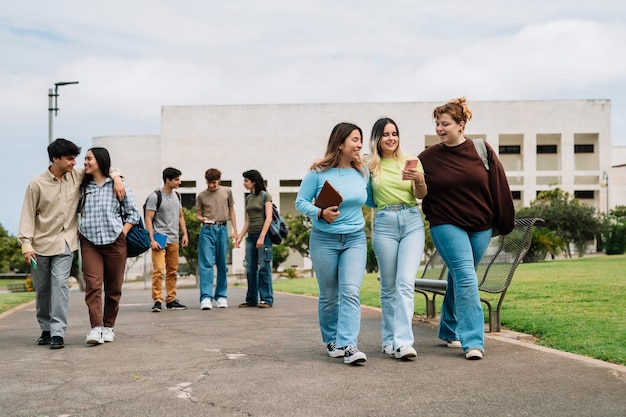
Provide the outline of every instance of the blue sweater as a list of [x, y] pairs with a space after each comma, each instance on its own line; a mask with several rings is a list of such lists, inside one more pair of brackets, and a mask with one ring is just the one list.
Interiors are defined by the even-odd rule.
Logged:
[[[306, 173], [303, 179], [297, 196], [295, 205], [297, 210], [311, 219], [313, 223], [313, 227], [321, 231], [336, 234], [345, 234], [357, 232], [364, 228], [365, 222], [361, 208], [365, 204], [367, 197], [367, 188], [369, 180], [369, 173], [367, 172], [363, 175], [355, 169], [337, 168], [332, 168], [322, 172], [310, 171]], [[319, 209], [311, 202], [317, 197], [326, 179], [339, 191], [344, 200], [339, 207], [340, 214], [333, 223], [329, 224], [317, 218]]]

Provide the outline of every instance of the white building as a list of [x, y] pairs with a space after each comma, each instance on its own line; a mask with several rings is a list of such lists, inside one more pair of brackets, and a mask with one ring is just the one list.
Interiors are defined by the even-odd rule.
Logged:
[[[183, 184], [180, 189], [185, 207], [193, 207], [196, 194], [205, 188], [204, 171], [209, 168], [221, 169], [223, 184], [232, 187], [235, 197], [238, 229], [244, 224], [244, 192], [242, 173], [249, 169], [258, 169], [267, 181], [267, 187], [282, 213], [295, 213], [294, 203], [301, 178], [313, 161], [323, 156], [330, 132], [334, 125], [343, 121], [353, 122], [362, 128], [364, 133], [364, 154], [368, 150], [371, 125], [380, 117], [391, 117], [399, 126], [401, 143], [405, 152], [416, 154], [439, 140], [434, 131], [431, 111], [441, 103], [427, 102], [363, 103], [205, 106], [163, 106], [161, 135], [94, 137], [94, 146], [105, 146], [111, 153], [113, 165], [123, 171], [141, 206], [151, 191], [162, 185], [161, 174], [163, 168], [171, 166], [181, 169]], [[517, 206], [527, 206], [539, 192], [557, 186], [602, 211], [606, 211], [607, 201], [610, 207], [626, 203], [624, 177], [626, 148], [618, 148], [614, 154], [610, 144], [610, 100], [556, 100], [552, 101], [498, 101], [468, 102], [474, 118], [466, 126], [466, 136], [485, 138], [499, 153], [508, 175], [510, 185]], [[244, 248], [233, 250], [231, 271], [243, 270]], [[308, 267], [299, 257], [293, 256], [286, 263]]]

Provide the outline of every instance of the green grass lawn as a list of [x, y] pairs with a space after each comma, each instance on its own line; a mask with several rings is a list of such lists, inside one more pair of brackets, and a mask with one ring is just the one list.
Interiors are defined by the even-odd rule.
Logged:
[[[10, 292], [8, 293], [0, 293], [0, 314], [10, 309], [27, 302], [32, 300], [36, 297], [34, 292]], [[22, 278], [18, 279], [0, 279], [0, 291], [6, 291], [10, 284], [23, 284], [25, 281], [25, 279]]]
[[[536, 336], [540, 345], [587, 356], [626, 366], [626, 255], [594, 256], [582, 258], [548, 261], [519, 265], [503, 303], [501, 314], [502, 327]], [[317, 281], [313, 278], [288, 279], [274, 282], [274, 290], [300, 294], [317, 295]], [[367, 274], [364, 279], [361, 294], [362, 305], [379, 307], [379, 285], [375, 274]], [[425, 304], [422, 296], [417, 293], [415, 313], [425, 315]], [[438, 309], [442, 298], [438, 297]]]

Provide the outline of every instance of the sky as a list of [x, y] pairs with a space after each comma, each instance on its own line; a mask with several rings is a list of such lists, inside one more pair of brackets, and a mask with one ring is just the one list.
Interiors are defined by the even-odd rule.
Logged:
[[48, 89], [63, 81], [79, 81], [77, 85], [59, 86], [58, 113], [53, 119], [54, 137], [69, 138], [84, 149], [78, 159], [82, 167], [84, 154], [96, 136], [160, 134], [161, 105], [189, 105], [445, 101], [464, 95], [470, 102], [488, 100], [611, 99], [613, 146], [626, 146], [626, 96], [626, 3], [622, 0], [441, 0], [437, 1], [413, 0], [360, 1], [352, 0], [164, 0], [54, 1], [36, 0], [24, 2], [3, 2], [0, 12], [0, 164], [8, 192], [0, 210], [0, 224], [13, 235], [17, 235], [21, 207], [27, 182], [47, 168], [48, 120]]

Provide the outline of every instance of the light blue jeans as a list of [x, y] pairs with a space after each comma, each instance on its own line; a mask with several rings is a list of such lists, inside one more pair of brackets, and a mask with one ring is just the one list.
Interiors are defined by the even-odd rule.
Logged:
[[446, 341], [460, 340], [463, 350], [478, 349], [484, 352], [484, 318], [479, 294], [477, 277], [475, 269], [482, 258], [489, 244], [492, 234], [492, 229], [476, 232], [468, 232], [454, 225], [447, 224], [431, 227], [431, 235], [437, 250], [448, 268], [447, 287], [443, 302], [438, 333], [439, 338]]
[[252, 305], [257, 305], [259, 300], [264, 301], [269, 305], [273, 305], [272, 270], [271, 272], [273, 254], [271, 241], [268, 234], [265, 238], [263, 248], [256, 248], [256, 243], [260, 235], [259, 233], [248, 233], [246, 241], [246, 259], [247, 279], [248, 287], [246, 297], [246, 303]]
[[[198, 251], [199, 280], [200, 294], [200, 301], [207, 299], [211, 299], [226, 298], [227, 286], [227, 255], [229, 248], [229, 241], [227, 225], [213, 225], [209, 226], [203, 225], [200, 232]], [[217, 266], [217, 279], [215, 293], [213, 295], [214, 271], [214, 266]]]
[[42, 331], [50, 331], [51, 336], [59, 336], [64, 337], [67, 326], [67, 319], [69, 299], [69, 290], [68, 279], [70, 274], [73, 261], [73, 253], [66, 243], [64, 253], [60, 255], [50, 256], [37, 255], [37, 260], [38, 268], [32, 270], [33, 283], [36, 293], [36, 316], [39, 324]]
[[319, 289], [318, 314], [323, 343], [335, 342], [338, 347], [357, 346], [357, 340], [360, 329], [360, 290], [365, 271], [367, 247], [365, 234], [363, 230], [347, 234], [334, 234], [323, 232], [313, 228], [310, 235], [310, 254], [317, 278]]
[[372, 245], [376, 255], [380, 273], [380, 298], [382, 313], [382, 347], [392, 344], [394, 349], [405, 346], [412, 346], [414, 342], [412, 323], [414, 312], [414, 293], [415, 279], [423, 254], [425, 237], [424, 224], [419, 207], [415, 206], [410, 208], [403, 208], [399, 210], [385, 209], [376, 212]]

